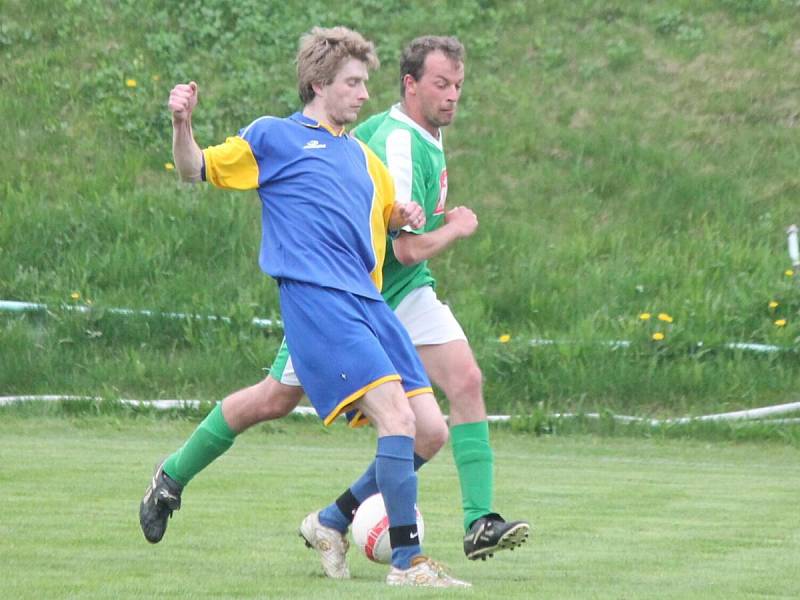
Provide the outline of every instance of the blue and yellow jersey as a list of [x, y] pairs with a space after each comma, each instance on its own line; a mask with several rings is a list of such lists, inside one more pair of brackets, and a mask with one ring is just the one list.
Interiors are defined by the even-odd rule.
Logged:
[[258, 119], [222, 144], [203, 149], [203, 178], [220, 188], [242, 190], [257, 189], [262, 205], [262, 236], [259, 263], [262, 270], [276, 279], [289, 279], [342, 290], [369, 298], [380, 299], [388, 222], [394, 203], [394, 184], [386, 167], [366, 145], [345, 133], [337, 134], [326, 126], [298, 112], [288, 118], [264, 117]]

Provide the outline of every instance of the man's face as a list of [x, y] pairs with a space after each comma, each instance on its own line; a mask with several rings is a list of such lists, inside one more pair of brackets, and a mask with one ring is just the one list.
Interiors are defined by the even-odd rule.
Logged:
[[449, 125], [455, 117], [457, 104], [460, 97], [464, 79], [464, 65], [460, 62], [455, 62], [449, 58], [441, 51], [434, 51], [427, 55], [424, 62], [423, 73], [419, 80], [411, 83], [416, 92], [423, 115], [430, 125], [437, 128]]
[[355, 122], [362, 105], [370, 98], [365, 84], [368, 79], [368, 70], [365, 63], [355, 58], [349, 58], [342, 66], [331, 83], [323, 87], [324, 93], [324, 107], [332, 126], [339, 127]]

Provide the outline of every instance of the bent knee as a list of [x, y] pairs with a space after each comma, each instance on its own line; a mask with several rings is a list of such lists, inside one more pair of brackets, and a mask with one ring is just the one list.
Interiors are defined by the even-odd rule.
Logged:
[[298, 386], [282, 386], [274, 395], [271, 399], [271, 402], [267, 403], [267, 407], [271, 409], [273, 418], [280, 418], [289, 414], [296, 408], [303, 396], [303, 389]]
[[424, 429], [418, 428], [415, 444], [415, 452], [426, 460], [430, 460], [447, 442], [449, 438], [449, 430], [446, 422], [443, 419], [435, 425], [429, 425]]
[[291, 413], [303, 397], [303, 387], [286, 385], [270, 379], [268, 379], [254, 386], [256, 400], [253, 405], [261, 421], [281, 418]]
[[395, 423], [399, 434], [411, 437], [416, 437], [417, 430], [416, 427], [416, 418], [412, 410], [410, 409], [402, 411], [397, 415]]
[[384, 413], [380, 416], [380, 422], [375, 423], [379, 431], [379, 435], [399, 435], [415, 438], [417, 433], [416, 424], [416, 417], [412, 410], [407, 407], [395, 407], [390, 412]]
[[470, 398], [482, 396], [483, 377], [480, 369], [477, 364], [473, 364], [468, 367], [453, 374], [450, 380], [446, 384], [443, 389], [449, 400], [465, 397]]
[[434, 432], [431, 436], [431, 444], [434, 449], [434, 453], [439, 451], [447, 442], [449, 438], [449, 429], [446, 422], [442, 419], [440, 426], [436, 428]]

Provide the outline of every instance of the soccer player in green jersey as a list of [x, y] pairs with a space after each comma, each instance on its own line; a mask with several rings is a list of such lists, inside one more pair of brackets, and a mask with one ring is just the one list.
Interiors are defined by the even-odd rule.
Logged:
[[[464, 47], [453, 37], [425, 36], [414, 40], [404, 49], [401, 62], [401, 101], [387, 111], [374, 116], [356, 128], [355, 135], [370, 146], [387, 166], [395, 181], [396, 201], [422, 204], [427, 222], [419, 229], [404, 228], [389, 245], [384, 266], [383, 296], [409, 332], [432, 382], [443, 390], [450, 403], [450, 430], [454, 457], [460, 480], [465, 531], [464, 550], [469, 559], [486, 558], [498, 550], [514, 548], [527, 538], [530, 526], [524, 521], [507, 522], [493, 510], [493, 455], [490, 444], [487, 416], [482, 391], [482, 376], [464, 332], [448, 307], [438, 300], [428, 260], [440, 253], [457, 240], [471, 236], [479, 226], [475, 213], [464, 206], [447, 209], [447, 171], [441, 130], [453, 121], [464, 81]], [[333, 503], [321, 511], [317, 518], [321, 525], [344, 533], [359, 503], [375, 491], [369, 470]], [[282, 381], [291, 380], [273, 366], [273, 376]]]
[[[512, 549], [526, 540], [530, 529], [526, 521], [505, 521], [493, 509], [494, 474], [488, 424], [482, 390], [482, 376], [464, 332], [448, 307], [436, 298], [434, 280], [427, 262], [457, 240], [471, 236], [479, 226], [474, 212], [464, 206], [447, 209], [447, 174], [441, 130], [454, 120], [464, 78], [464, 47], [453, 37], [425, 36], [414, 40], [404, 49], [401, 65], [401, 102], [357, 127], [354, 133], [384, 160], [395, 181], [397, 203], [415, 201], [423, 206], [427, 221], [422, 229], [398, 231], [387, 247], [382, 293], [408, 331], [432, 382], [445, 392], [450, 404], [450, 435], [461, 487], [465, 529], [464, 552], [469, 559], [485, 558], [502, 549]], [[269, 376], [259, 383], [229, 396], [197, 429], [183, 447], [165, 461], [165, 470], [182, 486], [230, 447], [235, 436], [254, 424], [286, 415], [299, 403], [303, 393], [284, 344], [274, 363]], [[307, 542], [319, 552], [325, 573], [332, 578], [349, 577], [345, 556], [348, 547], [344, 535], [359, 503], [376, 491], [373, 465], [331, 505], [306, 517], [299, 530]], [[433, 457], [445, 440], [418, 431], [423, 422], [418, 416], [414, 464], [417, 468]]]

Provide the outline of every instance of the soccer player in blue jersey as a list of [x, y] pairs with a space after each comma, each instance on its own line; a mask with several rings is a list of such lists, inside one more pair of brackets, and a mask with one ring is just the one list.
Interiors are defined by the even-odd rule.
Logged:
[[[262, 205], [262, 236], [259, 267], [277, 281], [286, 341], [292, 352], [294, 367], [314, 408], [326, 425], [344, 413], [353, 424], [369, 419], [378, 431], [377, 452], [372, 466], [377, 487], [385, 499], [390, 526], [392, 565], [386, 580], [390, 585], [421, 585], [431, 587], [468, 587], [467, 583], [449, 576], [437, 563], [422, 555], [416, 524], [417, 485], [414, 452], [415, 436], [446, 439], [446, 426], [410, 337], [380, 294], [387, 228], [402, 225], [420, 226], [425, 220], [418, 211], [394, 204], [394, 186], [386, 168], [369, 148], [345, 132], [345, 126], [354, 121], [367, 97], [368, 70], [379, 65], [372, 45], [356, 32], [338, 26], [330, 29], [316, 28], [301, 38], [297, 58], [298, 87], [304, 110], [287, 118], [261, 117], [219, 145], [200, 150], [192, 135], [191, 118], [197, 103], [197, 85], [193, 82], [173, 87], [168, 104], [172, 114], [174, 163], [185, 181], [207, 181], [220, 188], [257, 191]], [[163, 535], [168, 516], [180, 506], [180, 458], [159, 465], [140, 505], [140, 523], [148, 541], [157, 542]], [[212, 445], [233, 436], [220, 404], [207, 418]], [[419, 432], [417, 422], [431, 430]]]
[[[464, 47], [453, 37], [423, 36], [412, 41], [403, 52], [401, 68], [402, 102], [359, 125], [353, 133], [372, 147], [387, 164], [395, 180], [399, 202], [424, 203], [427, 225], [401, 232], [388, 244], [382, 293], [410, 334], [430, 376], [449, 399], [453, 451], [461, 486], [465, 533], [463, 544], [465, 555], [472, 560], [490, 556], [498, 550], [512, 549], [528, 538], [529, 524], [523, 521], [504, 521], [493, 509], [494, 472], [480, 371], [463, 331], [449, 308], [439, 301], [434, 291], [435, 281], [426, 262], [458, 240], [471, 236], [477, 228], [477, 217], [465, 206], [446, 209], [447, 179], [441, 130], [454, 120], [464, 78]], [[284, 344], [274, 362], [268, 378], [226, 397], [218, 408], [194, 432], [185, 445], [166, 460], [164, 470], [183, 486], [230, 447], [235, 437], [254, 424], [288, 415], [301, 399], [303, 391]], [[358, 503], [376, 491], [374, 464], [336, 502], [304, 519], [300, 533], [319, 554], [326, 574], [334, 579], [350, 577], [346, 562], [347, 543], [345, 533]], [[418, 414], [414, 463], [417, 468], [433, 457], [447, 439], [447, 432], [430, 425], [437, 421]], [[159, 540], [167, 524], [165, 512], [155, 526]]]

